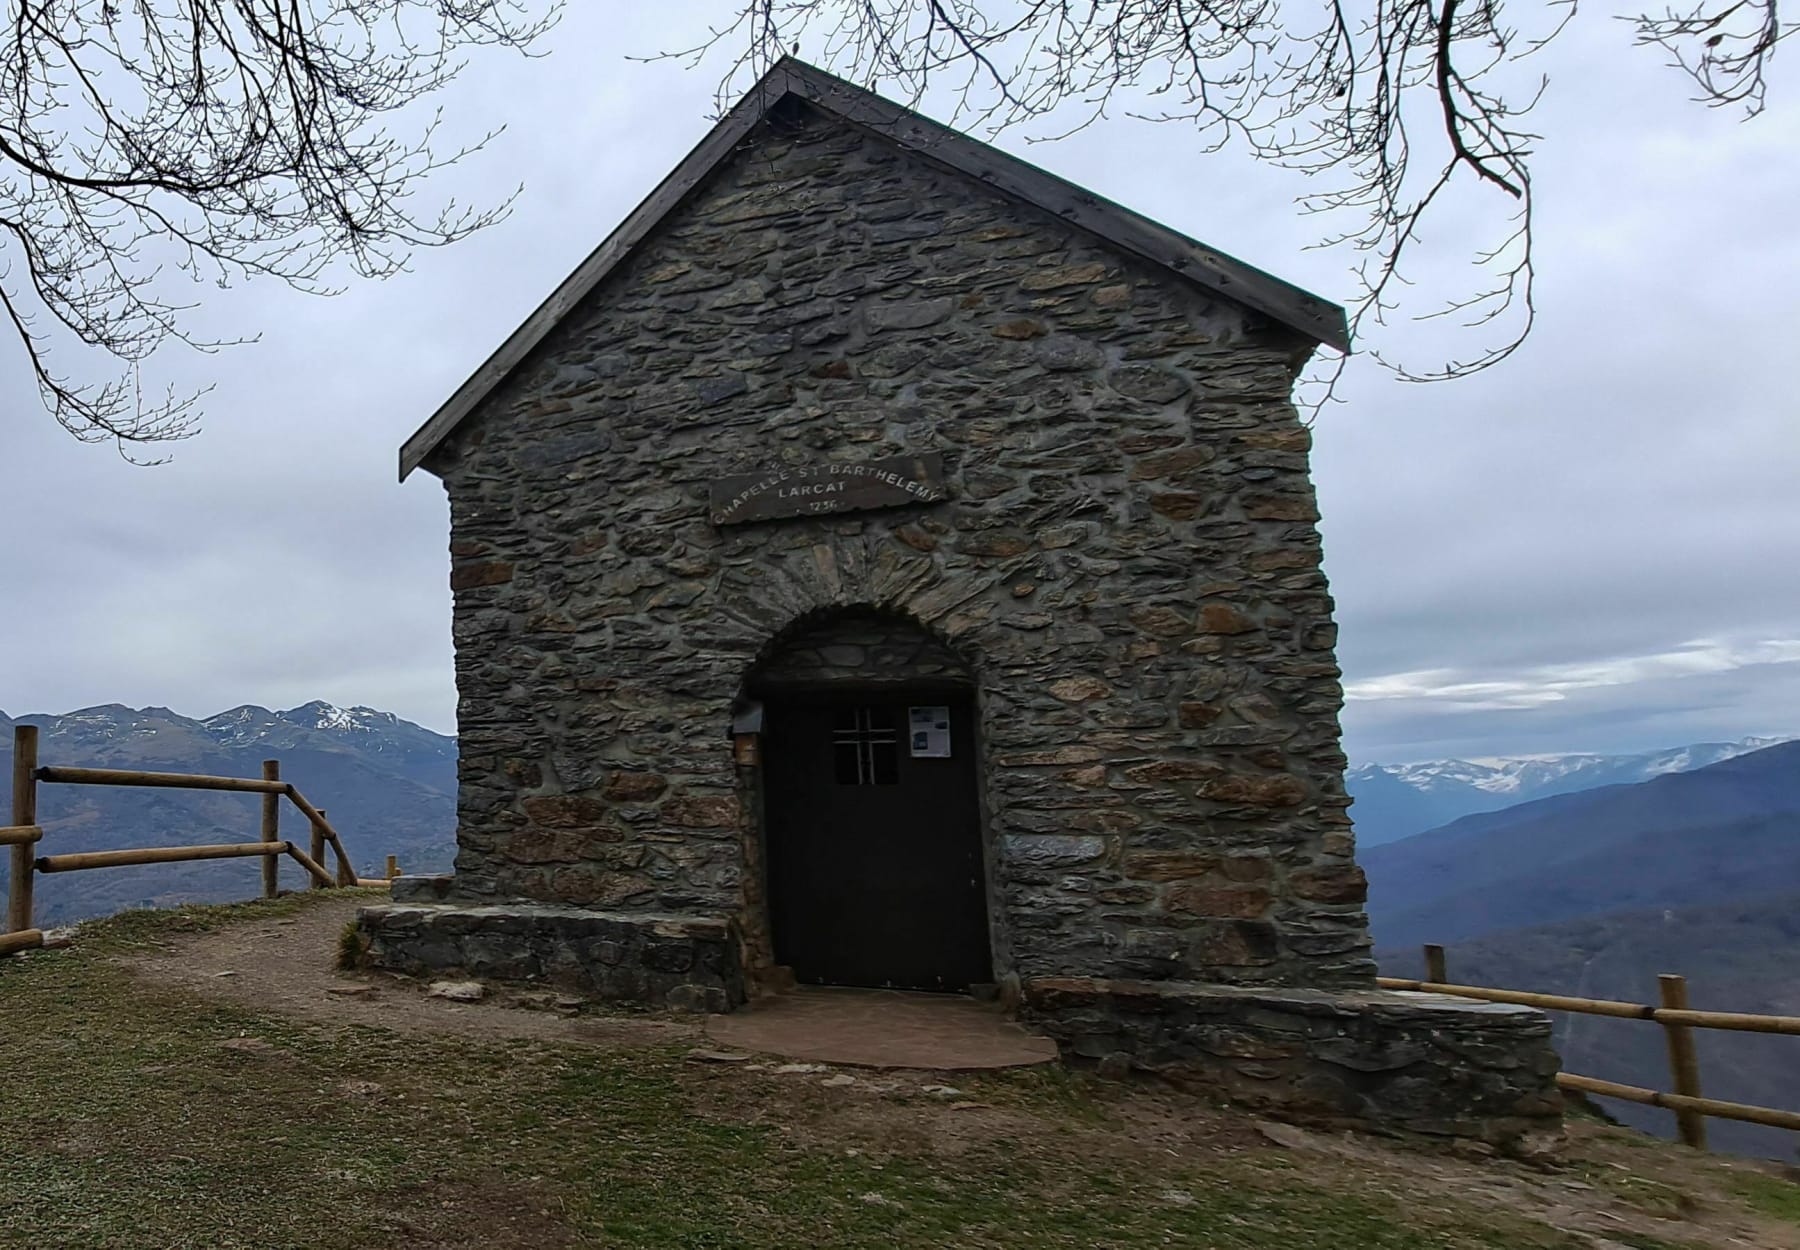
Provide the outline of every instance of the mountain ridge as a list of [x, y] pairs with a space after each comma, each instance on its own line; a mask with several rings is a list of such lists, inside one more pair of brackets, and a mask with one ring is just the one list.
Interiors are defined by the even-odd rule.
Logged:
[[1721, 902], [1776, 882], [1800, 882], [1800, 742], [1788, 742], [1688, 772], [1535, 800], [1494, 812], [1468, 815], [1438, 829], [1367, 849], [1358, 856], [1370, 879], [1369, 914], [1379, 945], [1464, 941], [1497, 929], [1549, 923], [1632, 906], [1671, 906]]
[[[0, 715], [0, 803], [10, 804], [12, 725], [33, 724], [40, 729], [40, 763], [250, 777], [259, 776], [263, 759], [279, 759], [283, 777], [332, 816], [360, 873], [377, 876], [387, 854], [397, 855], [406, 871], [442, 871], [454, 856], [457, 741], [387, 712], [315, 701], [279, 711], [247, 703], [199, 721], [164, 708], [101, 704], [61, 714]], [[39, 823], [46, 831], [40, 854], [251, 840], [260, 826], [254, 796], [223, 792], [46, 784], [39, 789]], [[243, 899], [255, 893], [257, 876], [240, 861], [208, 861], [49, 875], [36, 886], [41, 922], [59, 925], [132, 906]], [[305, 887], [297, 868], [282, 866], [284, 886]], [[283, 810], [284, 824], [297, 818]]]
[[1692, 771], [1793, 740], [1787, 736], [1753, 736], [1735, 740], [1703, 742], [1643, 752], [1616, 754], [1582, 752], [1363, 764], [1346, 770], [1346, 787], [1356, 801], [1352, 809], [1360, 846], [1367, 848], [1387, 844], [1477, 813], [1501, 810], [1524, 802], [1611, 785], [1636, 783], [1664, 775]]

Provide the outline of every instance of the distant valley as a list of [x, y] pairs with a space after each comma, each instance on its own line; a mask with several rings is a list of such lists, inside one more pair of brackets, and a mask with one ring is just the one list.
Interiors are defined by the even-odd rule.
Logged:
[[[1500, 811], [1468, 815], [1437, 829], [1369, 849], [1358, 855], [1370, 879], [1369, 913], [1380, 966], [1388, 975], [1419, 976], [1422, 942], [1445, 944], [1452, 981], [1639, 1002], [1655, 1000], [1659, 972], [1688, 976], [1693, 1006], [1722, 1010], [1800, 1015], [1800, 742], [1786, 742], [1689, 771], [1524, 802]], [[1705, 1092], [1713, 1097], [1800, 1110], [1800, 1038], [1702, 1031], [1698, 1039]], [[1579, 1016], [1557, 1018], [1557, 1040], [1566, 1070], [1654, 1088], [1669, 1087], [1663, 1037], [1652, 1025]], [[1715, 1120], [1708, 1128], [1716, 1147], [1792, 1159], [1793, 1133]], [[1611, 1103], [1608, 1109], [1628, 1123], [1666, 1134], [1672, 1119], [1666, 1111]]]
[[[361, 873], [378, 874], [387, 854], [397, 855], [405, 871], [445, 871], [454, 856], [456, 741], [388, 713], [315, 702], [282, 712], [245, 705], [201, 721], [161, 708], [93, 707], [62, 715], [0, 716], [0, 812], [10, 810], [12, 725], [35, 724], [39, 730], [41, 764], [104, 767], [255, 777], [264, 759], [279, 759], [283, 777], [328, 813]], [[41, 785], [38, 822], [45, 828], [42, 854], [185, 844], [252, 841], [258, 836], [260, 807], [255, 795], [166, 789]], [[36, 886], [38, 918], [46, 925], [66, 924], [133, 906], [167, 906], [183, 902], [240, 900], [255, 895], [261, 877], [251, 860], [226, 860], [96, 870], [40, 876]], [[299, 841], [306, 837], [306, 822], [284, 803], [282, 833]], [[283, 865], [283, 888], [303, 888], [303, 874], [291, 863]]]
[[[1691, 1006], [1704, 1009], [1800, 1016], [1800, 890], [1707, 906], [1631, 909], [1550, 925], [1498, 931], [1448, 947], [1447, 968], [1453, 981], [1566, 995], [1654, 1003], [1659, 973], [1676, 973], [1688, 977]], [[1696, 1032], [1705, 1095], [1757, 1105], [1800, 1110], [1800, 1037], [1700, 1029]], [[1553, 1012], [1555, 1044], [1565, 1070], [1646, 1087], [1670, 1088], [1664, 1031], [1646, 1022]], [[1711, 1148], [1794, 1161], [1800, 1138], [1786, 1130], [1711, 1118], [1707, 1129]], [[1672, 1136], [1671, 1112], [1607, 1099], [1605, 1109], [1621, 1121], [1664, 1137]], [[1423, 974], [1422, 955], [1416, 946], [1376, 951], [1383, 974], [1418, 978]]]

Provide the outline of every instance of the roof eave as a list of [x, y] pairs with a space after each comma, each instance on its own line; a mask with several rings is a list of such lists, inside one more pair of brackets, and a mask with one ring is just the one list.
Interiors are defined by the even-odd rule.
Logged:
[[784, 95], [788, 94], [786, 59], [768, 72], [625, 219], [489, 357], [402, 446], [399, 465], [402, 483], [427, 456], [622, 259], [732, 150]]

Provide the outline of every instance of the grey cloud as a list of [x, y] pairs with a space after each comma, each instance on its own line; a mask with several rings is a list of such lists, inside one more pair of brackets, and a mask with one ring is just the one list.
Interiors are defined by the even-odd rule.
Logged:
[[[1800, 108], [1785, 98], [1750, 126], [1686, 104], [1683, 85], [1596, 22], [1543, 66], [1584, 66], [1557, 83], [1541, 120], [1541, 322], [1534, 342], [1503, 368], [1453, 386], [1408, 387], [1360, 361], [1314, 431], [1329, 572], [1340, 607], [1343, 666], [1350, 686], [1438, 669], [1446, 682], [1529, 683], [1542, 669], [1663, 653], [1698, 638], [1740, 643], [1800, 636], [1800, 521], [1794, 490], [1800, 427], [1789, 393], [1787, 328], [1800, 322], [1800, 250], [1785, 207], [1800, 200]], [[207, 430], [164, 467], [143, 471], [63, 437], [37, 410], [12, 344], [0, 344], [6, 406], [0, 448], [9, 515], [31, 518], [30, 539], [0, 543], [0, 707], [15, 713], [121, 700], [203, 715], [246, 701], [288, 707], [315, 698], [385, 707], [438, 729], [454, 728], [444, 495], [428, 476], [394, 483], [395, 449], [706, 131], [718, 66], [630, 65], [620, 55], [665, 46], [680, 13], [694, 31], [707, 6], [571, 12], [547, 60], [477, 59], [449, 111], [465, 135], [505, 122], [508, 132], [440, 185], [443, 192], [489, 199], [522, 180], [527, 189], [510, 221], [457, 247], [416, 257], [413, 273], [322, 301], [259, 285], [206, 297], [199, 328], [224, 335], [260, 327], [262, 343], [205, 357], [172, 353], [164, 363], [178, 384], [215, 383]], [[1351, 701], [1345, 715], [1348, 748], [1360, 759], [1636, 747], [1799, 728], [1800, 664], [1763, 663], [1707, 674], [1585, 687], [1535, 706], [1466, 708], [1432, 697]], [[1320, 293], [1343, 296], [1349, 255], [1306, 250], [1322, 225], [1290, 202], [1312, 185], [1227, 154], [1200, 157], [1183, 131], [1118, 118], [1049, 146], [1002, 141], [1048, 168]], [[1625, 142], [1569, 84], [1581, 79], [1630, 104], [1644, 130]], [[1424, 265], [1425, 283], [1457, 275]], [[1459, 208], [1438, 229], [1473, 221]]]

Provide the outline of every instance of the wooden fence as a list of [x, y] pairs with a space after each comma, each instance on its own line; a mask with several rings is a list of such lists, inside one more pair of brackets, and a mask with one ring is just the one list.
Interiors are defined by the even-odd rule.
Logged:
[[[43, 945], [43, 932], [33, 926], [34, 874], [113, 867], [240, 857], [261, 857], [263, 897], [275, 897], [278, 883], [278, 856], [286, 855], [307, 871], [313, 888], [385, 885], [386, 879], [358, 879], [339, 835], [322, 810], [314, 806], [290, 783], [281, 780], [278, 760], [263, 761], [261, 778], [240, 778], [113, 769], [38, 766], [38, 728], [21, 725], [14, 729], [11, 825], [0, 827], [0, 846], [10, 848], [10, 884], [6, 929], [0, 932], [0, 956]], [[126, 786], [244, 792], [261, 795], [259, 841], [45, 855], [34, 854], [44, 834], [37, 822], [37, 790], [43, 784]], [[279, 837], [280, 803], [284, 797], [308, 820], [311, 833], [308, 851]], [[399, 874], [394, 856], [387, 857], [387, 879]], [[326, 867], [328, 847], [337, 860], [335, 877]]]
[[1462, 985], [1449, 982], [1443, 946], [1425, 945], [1425, 980], [1379, 977], [1378, 984], [1387, 989], [1425, 991], [1575, 1013], [1655, 1022], [1664, 1028], [1674, 1092], [1669, 1093], [1564, 1072], [1557, 1076], [1559, 1088], [1666, 1108], [1675, 1113], [1681, 1142], [1697, 1148], [1706, 1148], [1705, 1118], [1711, 1116], [1800, 1131], [1800, 1113], [1703, 1097], [1693, 1029], [1703, 1028], [1800, 1036], [1800, 1017], [1690, 1010], [1684, 976], [1659, 976], [1661, 1006]]

